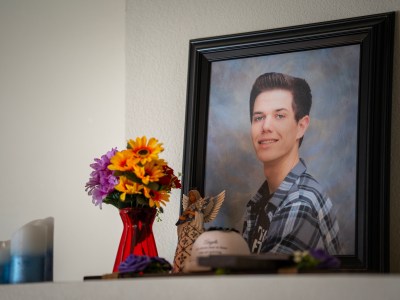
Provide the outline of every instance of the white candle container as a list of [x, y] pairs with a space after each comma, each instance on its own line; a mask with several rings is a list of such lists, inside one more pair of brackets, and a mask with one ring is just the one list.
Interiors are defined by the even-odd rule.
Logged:
[[0, 284], [10, 283], [9, 282], [10, 262], [11, 255], [10, 254], [10, 240], [6, 241], [0, 241]]
[[47, 224], [42, 220], [35, 220], [25, 225], [15, 232], [11, 238], [10, 249], [11, 256], [10, 269], [10, 283], [40, 282], [45, 280], [45, 265], [47, 246]]

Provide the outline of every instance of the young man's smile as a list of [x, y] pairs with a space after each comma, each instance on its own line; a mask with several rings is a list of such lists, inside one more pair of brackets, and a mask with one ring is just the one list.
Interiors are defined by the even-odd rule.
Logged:
[[268, 144], [275, 143], [279, 140], [275, 139], [274, 139], [263, 138], [259, 139], [258, 143], [261, 144]]
[[258, 144], [260, 149], [266, 149], [270, 148], [274, 146], [278, 143], [279, 140], [278, 139], [268, 138], [264, 138], [260, 137], [257, 141]]

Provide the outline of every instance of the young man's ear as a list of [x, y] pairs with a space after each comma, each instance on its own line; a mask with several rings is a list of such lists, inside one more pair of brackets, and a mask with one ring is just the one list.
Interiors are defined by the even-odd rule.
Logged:
[[298, 124], [297, 139], [299, 139], [303, 137], [308, 127], [310, 122], [310, 118], [309, 115], [306, 115], [298, 121]]

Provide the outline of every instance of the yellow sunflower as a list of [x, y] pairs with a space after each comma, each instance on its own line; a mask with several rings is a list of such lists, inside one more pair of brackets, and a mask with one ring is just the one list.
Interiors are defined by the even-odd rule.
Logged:
[[163, 205], [165, 206], [167, 201], [168, 203], [169, 201], [169, 197], [170, 195], [165, 191], [155, 191], [150, 189], [146, 187], [142, 187], [144, 188], [144, 191], [145, 197], [149, 199], [149, 205], [150, 207], [157, 206], [155, 207], [159, 208], [161, 203]]
[[135, 175], [142, 180], [143, 184], [147, 185], [150, 182], [156, 182], [162, 177], [165, 175], [162, 165], [159, 164], [157, 160], [148, 163], [143, 166], [136, 165], [134, 166], [133, 167]]
[[126, 195], [127, 194], [140, 194], [143, 187], [143, 186], [130, 180], [124, 176], [120, 176], [119, 181], [119, 182], [115, 187], [116, 190], [121, 192], [122, 193], [120, 196], [121, 201], [125, 201]]
[[158, 154], [164, 150], [163, 146], [162, 148], [162, 143], [158, 143], [158, 140], [154, 138], [150, 138], [148, 142], [146, 136], [142, 136], [144, 137], [139, 137], [134, 140], [130, 139], [128, 142], [128, 147], [130, 147], [136, 157], [140, 159], [140, 163], [144, 165], [146, 162], [150, 162], [152, 160], [158, 159]]

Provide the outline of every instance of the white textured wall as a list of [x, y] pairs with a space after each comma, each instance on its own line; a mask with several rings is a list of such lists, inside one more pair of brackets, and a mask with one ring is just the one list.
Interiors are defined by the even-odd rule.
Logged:
[[118, 214], [112, 209], [99, 210], [92, 205], [91, 200], [85, 193], [84, 188], [90, 172], [89, 165], [94, 157], [103, 153], [113, 146], [125, 145], [125, 0], [0, 0], [0, 164], [2, 172], [0, 183], [0, 240], [9, 239], [15, 230], [31, 220], [51, 216], [55, 216], [55, 280], [82, 280], [84, 275], [99, 274], [111, 271], [121, 226]]
[[[205, 0], [201, 1], [193, 0], [127, 0], [127, 14], [126, 18], [127, 44], [126, 50], [127, 62], [127, 102], [126, 113], [127, 137], [133, 137], [144, 134], [154, 136], [164, 141], [166, 147], [165, 158], [178, 170], [182, 169], [183, 144], [188, 58], [188, 48], [190, 39], [268, 29], [358, 16], [400, 10], [400, 1], [382, 0], [301, 0], [297, 1], [285, 0]], [[400, 222], [398, 216], [400, 208], [400, 118], [399, 97], [400, 75], [399, 49], [400, 35], [399, 17], [397, 14], [396, 29], [393, 102], [392, 166], [391, 215], [391, 263], [393, 271], [400, 272]], [[179, 194], [175, 194], [168, 205], [163, 222], [156, 226], [156, 237], [160, 255], [172, 260], [176, 244], [176, 236], [174, 224], [178, 216], [179, 208]]]

